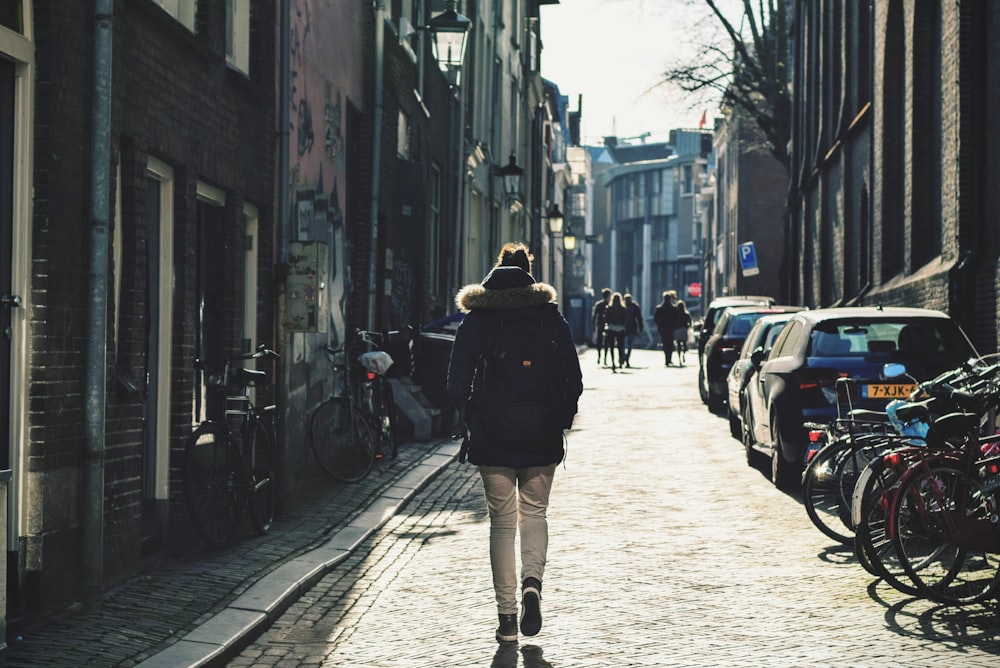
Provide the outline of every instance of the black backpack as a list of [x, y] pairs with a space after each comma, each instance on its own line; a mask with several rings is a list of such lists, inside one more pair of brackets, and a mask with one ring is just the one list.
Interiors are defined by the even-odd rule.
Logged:
[[556, 339], [559, 321], [557, 311], [548, 309], [500, 311], [491, 316], [489, 339], [478, 369], [478, 408], [482, 411], [487, 438], [515, 451], [536, 452], [560, 445], [566, 405], [564, 384], [561, 380]]

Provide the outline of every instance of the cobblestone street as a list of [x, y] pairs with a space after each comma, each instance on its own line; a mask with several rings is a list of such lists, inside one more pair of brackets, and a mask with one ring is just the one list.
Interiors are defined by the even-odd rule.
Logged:
[[830, 541], [811, 525], [799, 499], [776, 490], [763, 473], [746, 465], [742, 446], [730, 437], [726, 421], [709, 413], [697, 397], [695, 355], [685, 368], [665, 368], [659, 351], [634, 351], [634, 368], [615, 373], [598, 365], [592, 349], [581, 356], [586, 388], [568, 445], [568, 459], [557, 471], [550, 511], [550, 549], [543, 594], [544, 627], [538, 636], [500, 645], [493, 639], [496, 620], [488, 555], [488, 524], [476, 468], [452, 463], [404, 509], [292, 605], [257, 640], [229, 662], [230, 666], [470, 667], [769, 666], [995, 666], [1000, 664], [1000, 624], [995, 604], [950, 609], [906, 596], [869, 577], [846, 548]]

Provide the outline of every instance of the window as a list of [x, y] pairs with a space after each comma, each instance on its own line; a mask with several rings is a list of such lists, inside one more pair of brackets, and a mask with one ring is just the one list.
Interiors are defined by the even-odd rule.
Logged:
[[693, 194], [693, 165], [684, 165], [682, 168], [682, 194]]
[[23, 9], [21, 0], [14, 0], [0, 4], [0, 25], [8, 28], [20, 34], [24, 34], [23, 23]]
[[792, 321], [783, 329], [775, 343], [773, 348], [767, 359], [770, 359], [793, 354], [801, 330], [803, 326], [800, 322]]
[[412, 159], [411, 150], [411, 131], [409, 118], [404, 111], [400, 110], [398, 114], [397, 131], [397, 155], [401, 158], [409, 160]]
[[195, 27], [195, 6], [196, 0], [153, 0], [158, 4], [169, 14], [194, 33]]
[[663, 182], [660, 191], [661, 202], [660, 209], [660, 213], [664, 215], [674, 215], [673, 199], [674, 189], [674, 181], [673, 176], [674, 172], [671, 170], [663, 170], [661, 173]]
[[250, 4], [250, 0], [226, 0], [226, 58], [228, 64], [244, 73], [249, 73]]

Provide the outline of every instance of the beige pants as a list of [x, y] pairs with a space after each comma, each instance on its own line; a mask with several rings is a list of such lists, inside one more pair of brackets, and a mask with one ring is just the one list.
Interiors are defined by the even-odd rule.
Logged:
[[[479, 466], [490, 519], [490, 556], [496, 600], [499, 614], [516, 614], [519, 584], [526, 578], [533, 577], [542, 582], [544, 573], [548, 543], [548, 532], [546, 515], [556, 464], [547, 466], [518, 469], [503, 467]], [[518, 580], [515, 550], [515, 536], [520, 532], [521, 576]]]

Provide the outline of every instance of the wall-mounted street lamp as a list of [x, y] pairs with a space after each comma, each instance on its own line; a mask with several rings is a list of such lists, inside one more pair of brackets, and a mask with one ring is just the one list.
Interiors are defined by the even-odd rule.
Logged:
[[563, 236], [563, 244], [564, 250], [570, 251], [575, 249], [577, 244], [577, 237], [573, 234], [571, 226], [567, 224], [565, 232]]
[[447, 72], [453, 69], [462, 67], [467, 44], [468, 33], [471, 27], [471, 21], [466, 17], [460, 14], [455, 10], [456, 0], [449, 0], [447, 9], [429, 20], [425, 29], [431, 32], [433, 40], [432, 44], [434, 57], [438, 62], [440, 69]]
[[524, 173], [524, 169], [516, 164], [516, 155], [512, 152], [509, 157], [508, 164], [494, 170], [494, 175], [501, 177], [503, 184], [503, 191], [506, 198], [521, 201], [521, 181]]
[[552, 235], [560, 235], [563, 230], [564, 217], [557, 204], [553, 204], [552, 208], [548, 212], [546, 217], [549, 224], [549, 230]]

